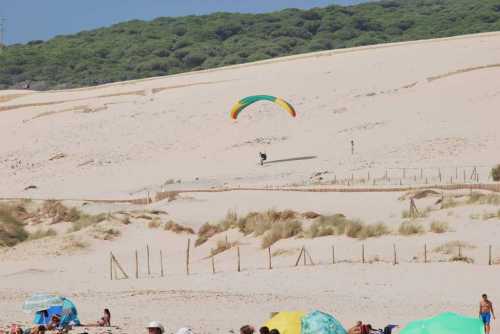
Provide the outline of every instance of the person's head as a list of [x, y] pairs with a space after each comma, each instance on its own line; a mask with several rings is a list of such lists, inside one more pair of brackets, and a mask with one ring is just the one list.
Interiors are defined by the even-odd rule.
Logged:
[[272, 329], [270, 332], [270, 334], [280, 334], [279, 330], [277, 329]]
[[51, 319], [51, 321], [53, 324], [57, 324], [57, 326], [60, 322], [60, 317], [57, 315], [53, 315]]
[[240, 334], [252, 334], [256, 331], [255, 330], [252, 326], [248, 325], [246, 325], [240, 328]]
[[163, 334], [164, 332], [164, 328], [162, 324], [160, 322], [156, 321], [153, 321], [149, 323], [147, 327], [148, 331], [148, 334]]
[[487, 294], [482, 294], [482, 296], [483, 300], [487, 300], [488, 299]]
[[105, 308], [104, 310], [104, 314], [106, 314], [109, 318], [111, 316], [110, 313], [109, 309]]
[[268, 327], [264, 326], [262, 327], [261, 327], [259, 331], [260, 333], [261, 334], [270, 334], [270, 331]]
[[34, 327], [31, 331], [31, 334], [45, 334], [46, 329], [45, 326], [42, 325]]
[[367, 324], [366, 326], [368, 330], [372, 330], [372, 328], [371, 324]]

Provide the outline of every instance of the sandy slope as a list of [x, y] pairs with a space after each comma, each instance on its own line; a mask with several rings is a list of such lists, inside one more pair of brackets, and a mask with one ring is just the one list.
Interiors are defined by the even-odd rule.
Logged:
[[[0, 176], [3, 180], [0, 195], [88, 197], [122, 197], [145, 188], [158, 188], [170, 178], [192, 186], [222, 185], [226, 182], [233, 185], [281, 184], [306, 181], [315, 172], [327, 170], [341, 177], [349, 177], [353, 170], [365, 174], [369, 167], [374, 175], [382, 175], [386, 167], [426, 167], [426, 174], [436, 176], [437, 170], [429, 167], [489, 166], [495, 163], [499, 152], [498, 119], [500, 56], [500, 34], [493, 33], [458, 38], [343, 50], [288, 58], [281, 60], [177, 76], [121, 83], [76, 90], [26, 94], [0, 103]], [[234, 102], [245, 95], [268, 93], [286, 98], [297, 108], [299, 116], [293, 120], [270, 103], [253, 106], [235, 123], [229, 120], [228, 111]], [[271, 160], [314, 156], [318, 158], [270, 164], [265, 168], [255, 165], [258, 150], [266, 150]], [[353, 138], [356, 144], [356, 155], [351, 157], [349, 142]], [[40, 189], [25, 193], [24, 188], [32, 183]], [[49, 160], [61, 152], [65, 158]], [[485, 180], [488, 170], [483, 168], [481, 178]], [[12, 95], [8, 92], [0, 92], [0, 96]]]
[[[320, 181], [311, 175], [322, 171], [323, 182], [355, 176], [382, 177], [388, 168], [393, 183], [400, 184], [402, 168], [407, 168], [405, 182], [437, 182], [438, 167], [446, 179], [465, 172], [468, 180], [473, 166], [479, 166], [481, 180], [486, 180], [488, 167], [498, 162], [500, 147], [498, 106], [500, 102], [500, 33], [492, 33], [448, 39], [395, 44], [312, 54], [210, 71], [64, 91], [44, 92], [0, 91], [0, 196], [79, 198], [129, 198], [164, 189], [283, 185]], [[148, 320], [158, 319], [166, 323], [169, 332], [187, 324], [201, 333], [225, 333], [245, 323], [261, 324], [272, 311], [287, 309], [321, 309], [336, 314], [347, 327], [358, 319], [382, 326], [390, 322], [402, 323], [448, 310], [475, 316], [479, 294], [487, 291], [495, 302], [500, 296], [498, 268], [487, 266], [488, 245], [493, 245], [494, 261], [500, 256], [498, 219], [471, 219], [499, 209], [490, 205], [464, 206], [438, 211], [434, 197], [416, 201], [419, 208], [431, 207], [436, 210], [420, 222], [427, 229], [434, 220], [449, 222], [451, 232], [407, 237], [394, 234], [363, 241], [343, 237], [280, 240], [272, 249], [286, 252], [273, 258], [273, 271], [267, 270], [267, 251], [261, 249], [261, 240], [230, 230], [191, 251], [191, 276], [185, 276], [185, 250], [188, 237], [146, 227], [149, 221], [139, 220], [130, 225], [106, 221], [101, 227], [118, 229], [123, 234], [114, 241], [96, 240], [94, 227], [71, 234], [65, 233], [70, 224], [52, 225], [59, 233], [58, 237], [28, 242], [0, 253], [0, 326], [14, 321], [29, 322], [30, 317], [19, 310], [24, 298], [37, 291], [66, 294], [78, 304], [83, 322], [96, 320], [105, 306], [112, 309], [114, 321], [126, 329], [115, 333], [140, 333]], [[240, 214], [272, 208], [316, 211], [325, 214], [342, 213], [370, 224], [382, 222], [396, 232], [409, 201], [398, 200], [402, 193], [309, 193], [246, 191], [214, 193], [186, 193], [173, 202], [161, 201], [146, 208], [167, 211], [167, 218], [196, 229], [208, 221], [218, 221], [231, 209]], [[229, 121], [228, 109], [239, 97], [264, 92], [284, 97], [297, 107], [298, 119], [292, 119], [271, 104], [252, 106], [236, 123]], [[213, 276], [208, 253], [225, 236], [240, 243], [243, 271], [237, 274], [235, 248], [216, 256], [217, 274]], [[435, 252], [435, 247], [456, 239], [474, 246], [463, 250], [476, 264], [448, 263], [452, 255]], [[91, 213], [144, 210], [142, 204], [65, 202]], [[109, 251], [115, 254], [132, 279], [109, 281]], [[305, 245], [318, 265], [292, 268], [300, 248]], [[288, 160], [261, 166], [255, 164], [258, 150], [267, 150], [271, 160]], [[145, 261], [146, 243], [151, 247], [152, 276], [148, 278]], [[159, 250], [164, 251], [167, 277], [159, 278]], [[139, 250], [141, 279], [134, 280], [134, 251]], [[393, 244], [397, 245], [400, 266], [392, 266]], [[422, 264], [424, 243], [433, 263]], [[359, 264], [362, 243], [365, 247], [368, 264]], [[356, 154], [351, 157], [349, 140], [356, 140]], [[339, 264], [330, 265], [332, 244]], [[75, 241], [88, 243], [85, 249], [74, 249]], [[36, 185], [39, 189], [23, 191], [27, 185]]]

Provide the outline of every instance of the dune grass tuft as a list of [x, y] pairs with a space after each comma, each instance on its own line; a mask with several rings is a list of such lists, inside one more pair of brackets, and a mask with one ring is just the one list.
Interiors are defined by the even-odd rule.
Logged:
[[273, 223], [269, 231], [266, 232], [262, 240], [262, 248], [267, 248], [275, 243], [280, 240], [290, 238], [299, 235], [302, 231], [302, 223], [298, 221], [294, 220], [285, 220], [279, 221]]
[[177, 234], [184, 233], [191, 234], [195, 234], [194, 230], [192, 228], [184, 226], [174, 222], [175, 221], [169, 221], [165, 224], [164, 229], [164, 230], [173, 232]]
[[31, 240], [36, 240], [45, 238], [52, 237], [57, 235], [57, 232], [54, 230], [50, 228], [46, 230], [44, 230], [40, 229], [30, 234], [28, 239]]
[[352, 238], [365, 239], [373, 237], [377, 237], [391, 233], [389, 229], [385, 224], [381, 223], [370, 225], [366, 225], [360, 221], [347, 219], [342, 213], [329, 216], [322, 216], [312, 223], [310, 227], [306, 232], [306, 236], [312, 238], [335, 235], [346, 235]]
[[218, 225], [213, 225], [209, 223], [205, 223], [205, 224], [201, 226], [198, 232], [198, 237], [195, 243], [195, 247], [199, 246], [203, 244], [209, 239], [215, 235], [223, 231], [222, 230]]
[[437, 221], [433, 221], [430, 226], [430, 231], [434, 233], [438, 233], [439, 234], [444, 233], [449, 231], [449, 226], [447, 222]]
[[412, 222], [403, 222], [399, 227], [398, 231], [400, 235], [404, 235], [406, 236], [413, 235], [422, 234], [425, 232], [423, 227], [420, 223]]
[[15, 217], [13, 212], [14, 208], [8, 205], [0, 205], [0, 247], [11, 247], [23, 241], [27, 240], [29, 236], [28, 232], [24, 229], [24, 225], [21, 220]]
[[496, 205], [500, 205], [500, 195], [496, 194], [485, 194], [478, 192], [474, 192], [468, 197], [467, 202], [467, 204], [481, 204]]
[[216, 243], [216, 247], [213, 249], [211, 249], [210, 256], [215, 256], [226, 251], [230, 249], [234, 246], [238, 244], [236, 243], [225, 242], [227, 241], [225, 240], [218, 240]]
[[438, 253], [447, 254], [451, 254], [455, 253], [458, 254], [458, 250], [459, 248], [464, 249], [471, 249], [475, 248], [475, 246], [463, 241], [460, 241], [456, 240], [454, 241], [450, 241], [443, 244], [439, 246], [434, 248], [434, 252]]

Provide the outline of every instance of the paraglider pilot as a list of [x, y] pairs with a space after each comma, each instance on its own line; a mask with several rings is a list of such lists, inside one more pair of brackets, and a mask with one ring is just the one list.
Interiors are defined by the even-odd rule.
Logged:
[[262, 167], [264, 163], [267, 159], [267, 154], [265, 153], [259, 152], [260, 160], [260, 164]]

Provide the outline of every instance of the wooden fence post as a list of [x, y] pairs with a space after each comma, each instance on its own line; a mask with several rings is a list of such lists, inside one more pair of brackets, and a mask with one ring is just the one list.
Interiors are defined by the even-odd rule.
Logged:
[[237, 250], [237, 261], [238, 259], [237, 266], [237, 271], [240, 272], [241, 272], [241, 268], [240, 255], [240, 249], [238, 245]]
[[114, 255], [111, 252], [111, 258], [112, 264], [114, 271], [115, 274], [114, 275], [116, 280], [117, 275], [116, 272], [116, 267], [120, 270], [125, 279], [127, 279], [129, 278], [127, 274], [123, 269]]
[[332, 249], [332, 264], [335, 264], [335, 247], [333, 244]]
[[271, 270], [272, 268], [272, 260], [271, 251], [271, 247], [268, 247], [268, 269]]
[[161, 277], [164, 277], [164, 273], [163, 260], [163, 254], [161, 249], [160, 251], [160, 265]]
[[427, 263], [427, 246], [428, 245], [424, 244], [424, 263]]
[[147, 246], [147, 262], [148, 276], [152, 275], [151, 274], [150, 265], [150, 249], [148, 244]]
[[215, 257], [213, 249], [211, 249], [211, 259], [212, 273], [214, 274], [216, 273], [215, 264]]
[[190, 239], [188, 239], [186, 254], [186, 274], [189, 275], [190, 275]]
[[393, 244], [393, 257], [394, 255], [393, 261], [393, 265], [397, 265], [398, 264], [397, 255], [397, 249], [395, 244]]
[[111, 251], [110, 254], [110, 280], [113, 280], [113, 255]]
[[299, 263], [301, 258], [304, 251], [304, 247], [302, 247], [298, 257], [295, 264], [295, 267], [297, 267]]
[[139, 273], [138, 256], [138, 252], [136, 249], [135, 254], [135, 274], [137, 280], [139, 277]]
[[365, 261], [365, 248], [363, 243], [362, 245], [362, 262], [364, 265]]
[[304, 249], [303, 256], [303, 265], [306, 266], [307, 264], [307, 260], [306, 255], [307, 251], [304, 245], [303, 248]]
[[458, 257], [461, 258], [462, 258], [462, 254], [461, 245], [458, 245]]
[[489, 259], [488, 263], [491, 267], [492, 263], [492, 247], [493, 246], [489, 245]]

